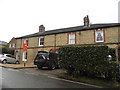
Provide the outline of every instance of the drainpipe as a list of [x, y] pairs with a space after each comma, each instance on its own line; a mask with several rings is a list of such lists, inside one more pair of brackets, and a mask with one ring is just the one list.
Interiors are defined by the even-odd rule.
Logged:
[[20, 56], [19, 58], [22, 62], [22, 52], [21, 54], [22, 46], [22, 39], [21, 37], [20, 49]]
[[56, 33], [55, 35], [55, 41], [54, 46], [54, 50], [56, 50]]

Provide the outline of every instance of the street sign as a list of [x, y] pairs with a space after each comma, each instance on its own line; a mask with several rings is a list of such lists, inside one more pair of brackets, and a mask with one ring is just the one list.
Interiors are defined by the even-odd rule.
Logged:
[[28, 47], [28, 43], [24, 43], [23, 46], [23, 51], [27, 51]]

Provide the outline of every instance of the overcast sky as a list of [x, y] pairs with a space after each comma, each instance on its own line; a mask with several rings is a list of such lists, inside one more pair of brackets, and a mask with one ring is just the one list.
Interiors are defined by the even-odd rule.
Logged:
[[43, 24], [45, 26], [46, 30], [52, 30], [56, 29], [63, 28], [78, 26], [83, 25], [83, 17], [87, 15], [89, 15], [90, 21], [92, 24], [99, 23], [117, 23], [118, 21], [118, 3], [120, 0], [0, 0], [0, 40], [8, 42], [10, 41], [12, 37], [18, 37], [23, 36], [29, 34], [35, 33], [39, 31], [39, 25]]

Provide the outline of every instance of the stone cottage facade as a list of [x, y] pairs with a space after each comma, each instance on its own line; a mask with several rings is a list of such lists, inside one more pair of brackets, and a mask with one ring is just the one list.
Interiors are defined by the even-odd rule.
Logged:
[[[35, 57], [38, 51], [49, 51], [51, 50], [57, 52], [57, 49], [62, 46], [86, 46], [101, 45], [105, 45], [110, 47], [111, 48], [116, 48], [116, 55], [118, 55], [118, 48], [120, 44], [120, 23], [115, 23], [97, 24], [92, 24], [90, 25], [88, 21], [89, 21], [89, 18], [88, 17], [84, 18], [87, 22], [84, 21], [84, 25], [80, 26], [65, 28], [57, 29], [55, 30], [45, 31], [45, 28], [42, 24], [39, 28], [39, 32], [37, 33], [32, 34], [20, 37], [15, 38], [16, 42], [15, 52], [15, 56], [19, 59], [20, 63], [24, 63], [22, 62], [25, 61], [30, 64], [32, 64]], [[27, 49], [26, 50], [22, 49], [24, 48], [24, 45], [27, 45]], [[25, 43], [26, 43], [28, 44], [24, 44]]]

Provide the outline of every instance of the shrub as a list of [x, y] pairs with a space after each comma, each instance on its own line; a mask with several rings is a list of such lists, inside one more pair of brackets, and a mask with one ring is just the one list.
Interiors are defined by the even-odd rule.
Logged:
[[82, 75], [90, 77], [102, 77], [108, 79], [115, 79], [117, 72], [118, 66], [117, 68], [117, 63], [114, 61], [112, 61], [108, 60], [108, 55], [112, 55], [112, 59], [115, 60], [116, 60], [115, 51], [115, 49], [108, 48], [107, 46], [88, 46], [86, 47], [63, 47], [59, 48], [58, 53], [59, 51], [60, 67], [61, 67], [67, 70], [69, 74], [78, 75], [76, 76], [81, 75]]
[[4, 46], [3, 48], [2, 46], [2, 52], [0, 53], [5, 53], [14, 55], [14, 49], [9, 48], [8, 46]]

